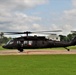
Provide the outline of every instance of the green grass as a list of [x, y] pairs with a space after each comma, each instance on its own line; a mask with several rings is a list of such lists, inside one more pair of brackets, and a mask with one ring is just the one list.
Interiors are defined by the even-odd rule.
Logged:
[[27, 56], [29, 55], [23, 56], [14, 56], [10, 55], [12, 56], [0, 56], [0, 75], [76, 75], [76, 55], [31, 55]]
[[76, 46], [71, 46], [67, 48], [73, 49], [76, 49]]
[[0, 50], [4, 50], [4, 47], [3, 49], [1, 45], [0, 47]]

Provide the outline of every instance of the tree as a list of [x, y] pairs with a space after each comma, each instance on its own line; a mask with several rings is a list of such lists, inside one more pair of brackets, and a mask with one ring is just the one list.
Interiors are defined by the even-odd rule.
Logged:
[[69, 41], [73, 39], [76, 35], [75, 33], [71, 33], [73, 34], [68, 34], [67, 37], [67, 41]]
[[69, 34], [66, 36], [62, 35], [58, 35], [60, 36], [60, 41], [67, 41], [68, 42], [72, 40], [76, 35], [76, 33], [71, 33], [73, 34]]
[[0, 38], [2, 38], [4, 34], [3, 32], [0, 32]]
[[0, 46], [2, 43], [2, 39], [4, 34], [2, 33], [4, 32], [0, 32]]
[[9, 37], [2, 36], [2, 38], [0, 38], [0, 45], [3, 44], [7, 43], [11, 38], [12, 37], [7, 38]]
[[60, 41], [67, 41], [67, 37], [63, 35], [59, 35], [60, 37]]

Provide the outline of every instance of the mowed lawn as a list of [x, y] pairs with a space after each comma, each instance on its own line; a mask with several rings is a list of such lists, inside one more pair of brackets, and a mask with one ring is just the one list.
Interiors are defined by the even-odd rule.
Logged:
[[76, 55], [25, 55], [21, 56], [11, 55], [9, 56], [0, 56], [0, 75], [76, 75]]

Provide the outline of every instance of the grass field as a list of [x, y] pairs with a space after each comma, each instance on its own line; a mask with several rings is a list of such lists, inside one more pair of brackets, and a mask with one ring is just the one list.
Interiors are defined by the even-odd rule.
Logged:
[[3, 49], [1, 45], [0, 47], [0, 50], [4, 50], [4, 47]]
[[23, 56], [14, 56], [10, 55], [12, 56], [0, 56], [0, 75], [76, 75], [76, 55], [31, 55], [27, 56], [29, 55]]

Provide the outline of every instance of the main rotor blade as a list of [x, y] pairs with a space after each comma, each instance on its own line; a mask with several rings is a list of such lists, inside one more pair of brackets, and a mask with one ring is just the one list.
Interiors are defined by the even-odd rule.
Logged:
[[38, 31], [34, 32], [34, 33], [38, 32], [37, 33], [49, 32], [62, 32], [62, 30], [54, 30], [52, 31]]
[[32, 32], [28, 31], [24, 32], [2, 32], [8, 35], [21, 34], [25, 34], [29, 35], [27, 34], [38, 33], [47, 34], [51, 32], [63, 32], [60, 30], [56, 30], [52, 31], [40, 31]]
[[3, 33], [10, 34], [31, 34], [32, 32], [27, 31], [25, 32], [5, 32]]

